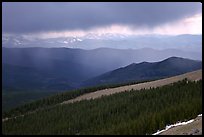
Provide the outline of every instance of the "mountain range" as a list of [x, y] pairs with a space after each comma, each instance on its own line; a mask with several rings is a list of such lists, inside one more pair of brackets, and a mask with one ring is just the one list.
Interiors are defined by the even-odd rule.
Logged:
[[[158, 50], [150, 49], [150, 48], [134, 50], [128, 49], [125, 50], [119, 49], [101, 48], [92, 50], [88, 50], [64, 48], [2, 48], [2, 67], [3, 85], [3, 89], [22, 90], [41, 90], [45, 91], [54, 90], [68, 90], [78, 88], [84, 86], [97, 84], [110, 83], [116, 83], [125, 81], [145, 79], [168, 76], [193, 70], [200, 68], [193, 65], [194, 61], [184, 59], [176, 60], [172, 59], [163, 61], [163, 63], [146, 63], [149, 62], [159, 62], [172, 56], [182, 57], [195, 60], [199, 60], [199, 57], [193, 52], [186, 52], [174, 49]], [[179, 69], [172, 70], [171, 67], [179, 67]], [[182, 67], [177, 66], [180, 62]], [[164, 67], [171, 68], [165, 70]], [[201, 65], [201, 62], [195, 62]], [[138, 75], [136, 78], [133, 74]], [[175, 61], [175, 64], [170, 63]], [[188, 62], [187, 64], [181, 62]], [[133, 63], [140, 63], [138, 64], [131, 64]], [[122, 69], [119, 67], [126, 67]], [[163, 71], [169, 71], [167, 73]], [[115, 77], [116, 74], [119, 77]]]
[[91, 33], [84, 36], [79, 37], [79, 36], [66, 37], [66, 36], [62, 37], [52, 38], [40, 38], [42, 37], [36, 38], [31, 36], [11, 35], [3, 35], [2, 38], [2, 46], [4, 47], [11, 48], [18, 47], [16, 48], [37, 47], [47, 47], [51, 48], [56, 47], [77, 48], [84, 49], [96, 49], [102, 47], [108, 48], [111, 47], [115, 49], [134, 49], [149, 48], [153, 47], [157, 49], [161, 50], [169, 48], [177, 49], [185, 51], [192, 51], [201, 53], [200, 49], [202, 48], [202, 35], [191, 35], [189, 34], [172, 36], [170, 35], [133, 35], [111, 34], [112, 33], [105, 34], [98, 35], [100, 34], [98, 34]]
[[[39, 48], [2, 48], [2, 103], [4, 110], [6, 110], [32, 101], [41, 98], [62, 92], [68, 91], [84, 87], [97, 86], [105, 84], [118, 84], [125, 83], [156, 79], [167, 77], [191, 71], [202, 68], [202, 62], [198, 60], [198, 54], [174, 49], [158, 50], [148, 48], [138, 49], [125, 49], [127, 50], [118, 49], [102, 48], [90, 50], [63, 48]], [[178, 57], [171, 57], [176, 56]]]

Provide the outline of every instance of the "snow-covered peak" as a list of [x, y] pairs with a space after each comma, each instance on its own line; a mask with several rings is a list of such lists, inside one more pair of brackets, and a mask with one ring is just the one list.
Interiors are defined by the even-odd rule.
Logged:
[[94, 33], [90, 33], [86, 35], [82, 38], [85, 39], [94, 39], [109, 40], [118, 40], [123, 39], [128, 37], [128, 35], [119, 34], [107, 33], [96, 34]]

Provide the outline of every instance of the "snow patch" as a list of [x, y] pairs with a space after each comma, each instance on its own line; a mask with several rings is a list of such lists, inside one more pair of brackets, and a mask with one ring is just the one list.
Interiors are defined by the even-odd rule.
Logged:
[[68, 44], [68, 42], [67, 41], [63, 41], [63, 43]]
[[202, 114], [197, 115], [200, 116], [202, 116]]
[[[195, 120], [193, 119], [191, 120], [190, 120], [186, 122], [182, 122], [178, 121], [176, 124], [168, 125], [167, 124], [166, 128], [160, 131], [159, 130], [155, 133], [151, 135], [157, 135], [171, 128], [172, 127], [180, 126], [181, 125], [185, 125], [193, 122]], [[197, 115], [200, 116], [202, 116], [202, 114]]]
[[77, 38], [77, 41], [84, 41], [81, 39]]

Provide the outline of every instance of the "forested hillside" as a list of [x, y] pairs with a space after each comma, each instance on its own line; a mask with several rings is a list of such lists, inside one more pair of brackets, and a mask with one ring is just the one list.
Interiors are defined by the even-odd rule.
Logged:
[[[61, 103], [65, 101], [70, 100], [84, 94], [93, 92], [104, 89], [110, 88], [121, 87], [121, 86], [137, 84], [147, 82], [149, 81], [140, 81], [134, 82], [134, 81], [132, 82], [125, 83], [119, 84], [109, 84], [97, 86], [93, 86], [88, 88], [82, 88], [75, 90], [69, 91], [65, 91], [61, 93], [56, 93], [55, 95], [51, 95], [40, 99], [36, 99], [35, 101], [30, 101], [32, 102], [24, 104], [17, 106], [15, 104], [15, 100], [9, 103], [14, 107], [12, 108], [7, 108], [3, 113], [3, 118], [10, 117], [12, 117], [24, 114], [28, 112], [34, 111], [48, 107]], [[6, 100], [8, 103], [8, 101], [6, 97], [4, 101], [3, 99], [3, 104]], [[36, 94], [32, 94], [33, 97]], [[41, 92], [41, 97], [43, 97]], [[15, 96], [17, 96], [16, 94]]]
[[176, 57], [170, 57], [170, 58], [157, 62], [148, 62], [134, 63], [127, 66], [116, 69], [103, 74], [86, 81], [82, 84], [90, 86], [91, 85], [105, 84], [118, 83], [126, 82], [131, 81], [147, 80], [154, 79], [158, 79], [181, 74], [188, 72], [194, 71], [202, 68], [202, 61], [192, 60], [184, 58]]
[[58, 105], [38, 111], [34, 113], [3, 122], [2, 126], [3, 134], [78, 134], [136, 134], [151, 134], [155, 132], [159, 129], [163, 129], [165, 125], [181, 121], [188, 120], [195, 117], [202, 112], [202, 80], [195, 82], [184, 80], [173, 84], [147, 90], [145, 90], [125, 92], [103, 97], [98, 99], [86, 101], [82, 101], [70, 104]]

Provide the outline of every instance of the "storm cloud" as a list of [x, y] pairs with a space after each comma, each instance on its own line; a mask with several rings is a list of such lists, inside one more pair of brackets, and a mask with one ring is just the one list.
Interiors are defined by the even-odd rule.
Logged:
[[12, 2], [6, 3], [5, 1], [2, 5], [2, 25], [3, 33], [24, 33], [43, 32], [50, 31], [73, 30], [85, 30], [90, 29], [96, 27], [106, 26], [114, 24], [128, 25], [133, 26], [144, 26], [148, 28], [152, 28], [170, 22], [189, 17], [202, 12], [202, 3], [185, 2], [162, 2], [147, 3], [137, 2], [113, 2], [115, 3], [109, 2], [63, 2], [55, 3], [48, 2], [40, 3], [22, 2], [16, 3]]

